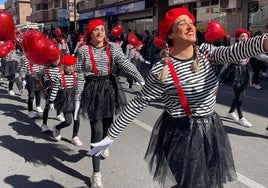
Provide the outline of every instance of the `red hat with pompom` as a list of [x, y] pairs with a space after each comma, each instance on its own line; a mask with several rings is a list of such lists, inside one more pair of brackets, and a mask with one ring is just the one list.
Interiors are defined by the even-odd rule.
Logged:
[[244, 29], [238, 29], [237, 31], [236, 29], [235, 36], [235, 37], [239, 37], [241, 35], [239, 34], [245, 33], [249, 36], [247, 37], [250, 37], [250, 32], [248, 30]]
[[95, 28], [100, 25], [105, 26], [105, 22], [103, 20], [99, 19], [96, 19], [92, 21], [88, 24], [86, 31], [86, 36], [90, 34], [94, 28]]
[[64, 56], [61, 60], [61, 63], [64, 65], [75, 65], [76, 63], [76, 58], [74, 56], [70, 55], [68, 55]]
[[[191, 21], [192, 20], [194, 24], [195, 22], [195, 18], [192, 13], [189, 12], [189, 10], [183, 7], [179, 7], [181, 8], [175, 8], [170, 10], [166, 13], [164, 18], [160, 21], [159, 28], [159, 37], [156, 38], [156, 40], [158, 40], [153, 43], [158, 47], [163, 47], [165, 44], [166, 39], [169, 31], [174, 22], [178, 17], [182, 15], [186, 15], [190, 17]], [[160, 46], [161, 45], [163, 46]]]

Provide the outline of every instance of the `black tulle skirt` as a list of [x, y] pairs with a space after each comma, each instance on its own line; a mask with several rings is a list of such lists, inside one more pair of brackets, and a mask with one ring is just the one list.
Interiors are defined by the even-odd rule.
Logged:
[[121, 111], [122, 107], [126, 105], [127, 102], [126, 97], [121, 86], [116, 77], [112, 75], [106, 76], [90, 76], [86, 78], [86, 80], [82, 96], [81, 109], [82, 107], [82, 115], [89, 118], [91, 120], [95, 120], [112, 117], [116, 114]]
[[40, 91], [42, 90], [42, 86], [41, 86], [42, 84], [38, 77], [36, 77], [31, 75], [27, 75], [26, 78], [26, 84], [27, 82], [26, 87], [26, 89], [29, 91]]
[[74, 102], [75, 94], [75, 89], [73, 88], [66, 88], [68, 89], [60, 90], [59, 90], [55, 99], [54, 105], [56, 110], [60, 112], [66, 112], [64, 113], [73, 112], [75, 108], [75, 100]]
[[223, 187], [223, 184], [228, 181], [232, 181], [237, 178], [229, 139], [223, 127], [222, 121], [216, 113], [205, 117], [193, 117], [173, 118], [166, 112], [164, 112], [156, 123], [153, 129], [145, 157], [145, 160], [148, 162], [150, 171], [153, 175], [154, 180], [158, 181], [162, 187], [187, 188], [212, 188]]
[[220, 82], [228, 84], [235, 88], [242, 90], [244, 90], [249, 86], [251, 78], [252, 72], [252, 71], [251, 67], [249, 63], [245, 65], [238, 64], [234, 63], [231, 63], [227, 68], [223, 70], [223, 71], [220, 75]]

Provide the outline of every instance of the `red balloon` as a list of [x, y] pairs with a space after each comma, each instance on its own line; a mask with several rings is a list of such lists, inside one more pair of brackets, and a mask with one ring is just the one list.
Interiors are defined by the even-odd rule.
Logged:
[[159, 48], [164, 47], [165, 47], [166, 43], [167, 42], [160, 37], [156, 37], [154, 40], [154, 45]]
[[0, 58], [2, 58], [6, 56], [7, 56], [10, 51], [9, 45], [7, 43], [3, 43], [5, 44], [0, 45]]
[[132, 45], [136, 45], [138, 41], [138, 39], [135, 34], [131, 33], [128, 35], [128, 43]]
[[118, 25], [114, 27], [111, 31], [111, 35], [115, 37], [120, 37], [123, 31], [123, 29], [121, 25]]
[[24, 33], [22, 41], [22, 47], [26, 57], [28, 58], [31, 63], [36, 64], [49, 64], [56, 61], [59, 57], [61, 53], [61, 52], [57, 47], [55, 43], [48, 39], [45, 35], [38, 31], [34, 30], [31, 30]]
[[15, 50], [16, 48], [15, 44], [10, 40], [6, 41], [5, 42], [5, 43], [8, 47], [10, 50]]
[[60, 37], [62, 37], [62, 33], [60, 29], [61, 28], [56, 28], [55, 30], [55, 34]]
[[223, 26], [218, 22], [216, 21], [212, 21], [208, 23], [207, 28], [205, 35], [206, 42], [207, 41], [211, 43], [217, 42], [218, 41], [226, 36], [226, 33], [224, 29], [223, 30]]
[[1, 41], [12, 40], [15, 38], [15, 27], [12, 15], [5, 11], [0, 11], [0, 39]]

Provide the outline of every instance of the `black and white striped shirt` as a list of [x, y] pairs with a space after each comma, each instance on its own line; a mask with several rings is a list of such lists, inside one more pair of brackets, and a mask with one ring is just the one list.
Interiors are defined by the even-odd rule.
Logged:
[[[75, 73], [71, 74], [66, 74], [62, 75], [62, 74], [58, 77], [57, 77], [54, 85], [53, 86], [51, 91], [49, 100], [52, 102], [54, 101], [56, 97], [59, 90], [63, 90], [65, 89], [72, 88], [76, 87], [76, 79], [77, 77]], [[64, 79], [63, 77], [64, 75]]]
[[134, 48], [136, 47], [130, 44], [128, 44], [126, 50], [126, 54], [127, 58], [131, 61], [133, 58], [140, 61], [140, 62], [144, 62], [145, 61], [141, 54], [139, 54], [141, 53]]
[[[94, 75], [90, 58], [88, 47], [88, 45], [84, 45], [78, 49], [76, 71], [78, 76], [77, 83], [76, 100], [81, 100], [81, 94], [83, 90], [84, 82], [85, 77], [92, 75]], [[112, 64], [117, 66], [126, 72], [130, 74], [135, 78], [136, 78], [138, 82], [144, 82], [144, 80], [142, 76], [137, 69], [127, 58], [124, 54], [121, 48], [118, 44], [112, 43], [110, 43], [111, 47], [110, 52], [111, 52]], [[109, 74], [108, 69], [109, 60], [107, 55], [106, 52], [105, 47], [97, 48], [93, 46], [92, 45], [93, 55], [94, 53], [94, 58], [98, 72], [98, 76], [106, 76]]]
[[28, 60], [24, 54], [21, 58], [20, 65], [20, 73], [23, 79], [27, 75], [37, 75], [37, 74], [41, 76], [44, 75], [44, 67], [43, 65], [33, 64], [30, 65]]
[[56, 66], [51, 65], [47, 65], [46, 64], [45, 69], [44, 81], [50, 80], [54, 83], [58, 80], [61, 75], [62, 69], [61, 71], [61, 66], [59, 65], [54, 65]]
[[[199, 48], [200, 55], [199, 56], [200, 72], [191, 72], [191, 65], [194, 59], [182, 60], [171, 57], [170, 59], [178, 76], [185, 95], [187, 99], [193, 116], [203, 116], [208, 115], [215, 111], [216, 98], [216, 94], [218, 86], [218, 80], [215, 74], [214, 64], [223, 64], [229, 62], [237, 62], [238, 60], [257, 55], [257, 54], [264, 53], [263, 42], [265, 36], [260, 37], [252, 38], [229, 47], [216, 47], [206, 43], [202, 44]], [[115, 120], [113, 125], [108, 129], [108, 135], [113, 138], [116, 138], [135, 117], [152, 101], [158, 98], [160, 98], [165, 105], [166, 109], [165, 110], [173, 117], [181, 117], [186, 115], [183, 107], [182, 107], [180, 99], [170, 72], [164, 81], [162, 82], [157, 78], [163, 68], [164, 64], [159, 61], [152, 69], [150, 73], [146, 79], [146, 83], [142, 89], [139, 95], [129, 102], [119, 117]]]

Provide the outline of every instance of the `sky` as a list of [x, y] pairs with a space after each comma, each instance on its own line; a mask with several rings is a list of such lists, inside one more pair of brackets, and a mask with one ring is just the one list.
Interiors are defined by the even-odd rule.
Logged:
[[7, 0], [0, 0], [0, 4], [4, 4], [6, 1]]

